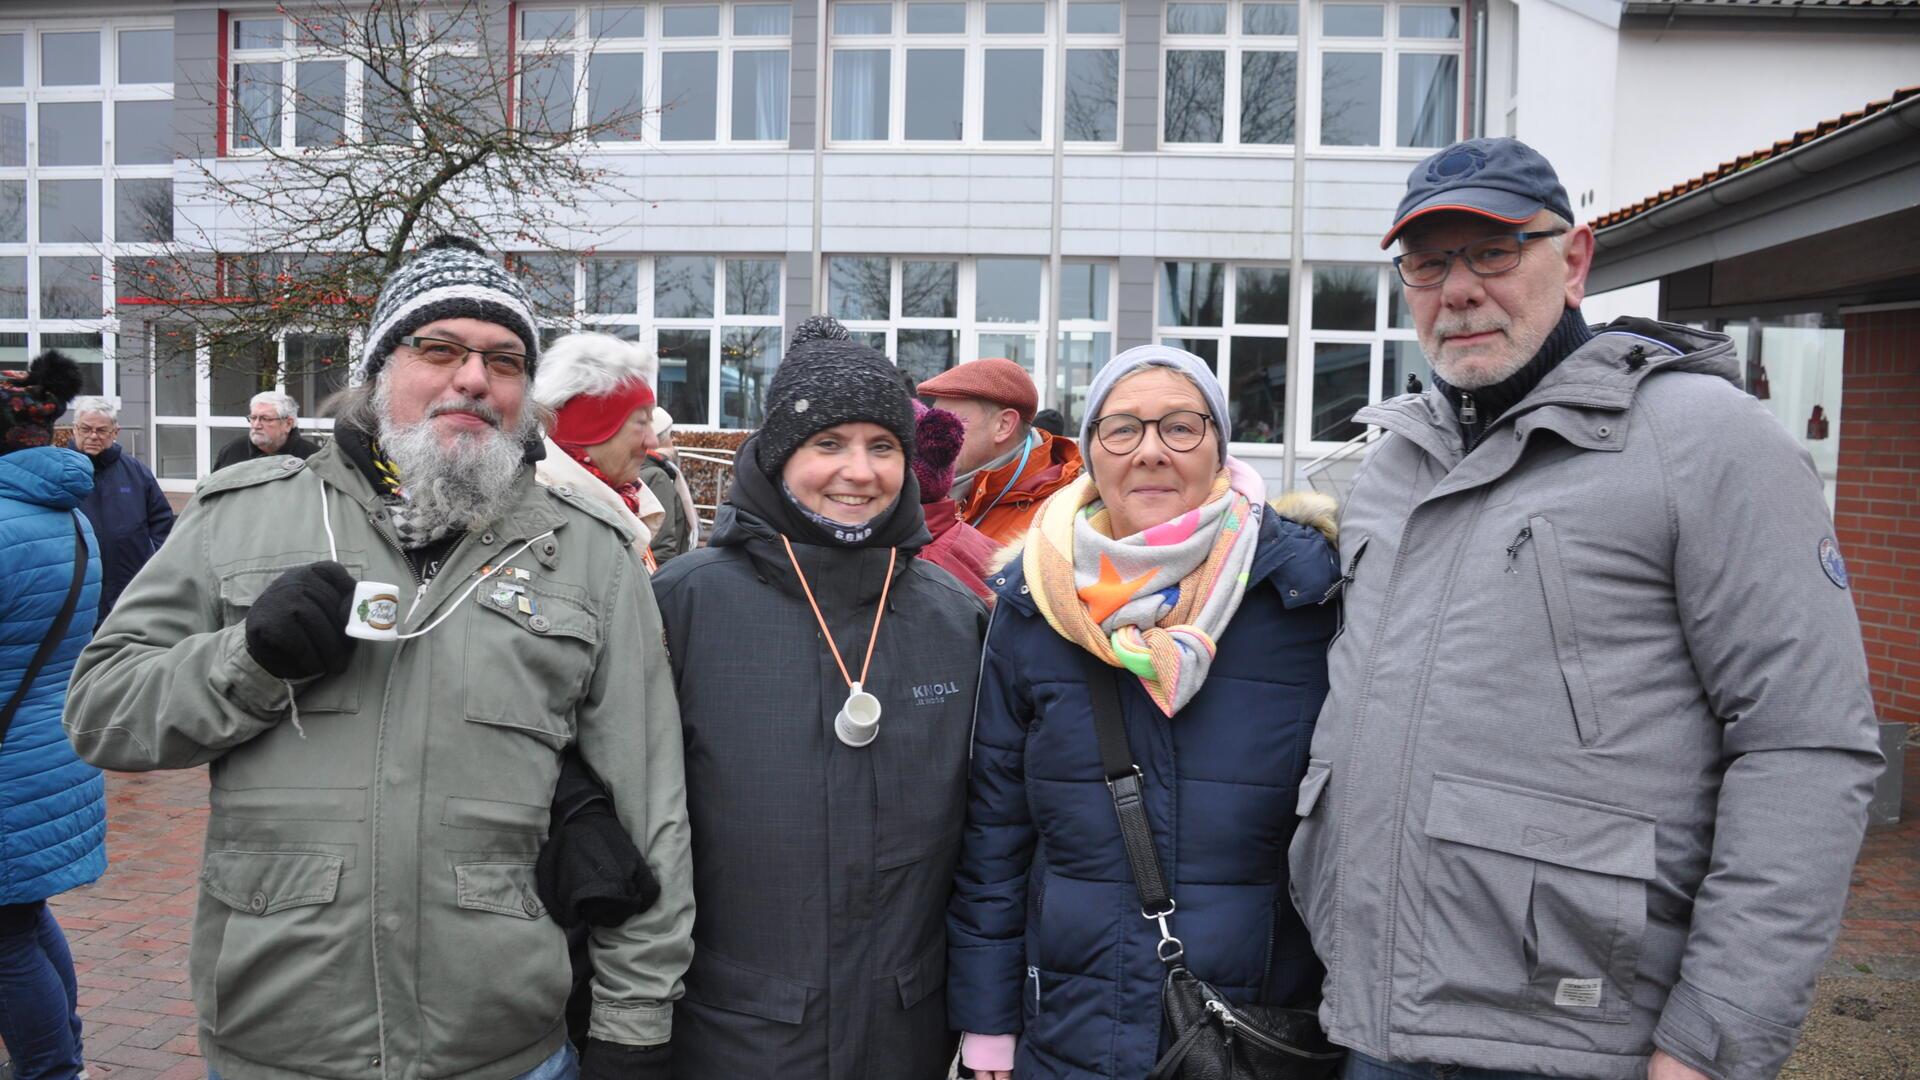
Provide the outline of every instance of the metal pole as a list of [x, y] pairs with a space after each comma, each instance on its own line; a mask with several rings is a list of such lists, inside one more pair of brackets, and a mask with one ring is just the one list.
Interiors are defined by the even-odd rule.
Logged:
[[1054, 81], [1052, 184], [1049, 253], [1049, 275], [1046, 334], [1036, 358], [1036, 366], [1047, 375], [1046, 382], [1038, 388], [1043, 407], [1060, 407], [1055, 391], [1063, 366], [1059, 329], [1062, 298], [1062, 232], [1066, 72], [1065, 29], [1068, 8], [1065, 0], [1054, 2]]
[[1285, 384], [1283, 395], [1283, 492], [1292, 490], [1296, 482], [1297, 444], [1304, 433], [1296, 429], [1302, 374], [1305, 365], [1302, 320], [1306, 283], [1304, 241], [1306, 186], [1305, 123], [1300, 111], [1307, 98], [1307, 76], [1311, 37], [1318, 6], [1316, 0], [1301, 0], [1297, 43], [1291, 193], [1289, 305]]
[[829, 12], [827, 0], [818, 0], [817, 9], [815, 111], [815, 133], [814, 137], [811, 230], [811, 266], [809, 315], [821, 313], [824, 286], [823, 227], [824, 142], [828, 135], [828, 117], [826, 105], [830, 74], [828, 67]]

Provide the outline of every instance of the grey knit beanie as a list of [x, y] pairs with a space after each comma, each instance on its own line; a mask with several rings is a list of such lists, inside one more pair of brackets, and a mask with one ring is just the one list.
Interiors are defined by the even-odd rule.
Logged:
[[444, 235], [429, 242], [387, 279], [377, 301], [363, 352], [348, 374], [351, 386], [372, 382], [401, 338], [430, 323], [448, 318], [475, 318], [500, 325], [519, 336], [527, 354], [527, 375], [531, 380], [538, 354], [538, 335], [528, 296], [517, 278], [472, 240]]
[[813, 337], [788, 350], [767, 390], [766, 417], [756, 437], [756, 460], [769, 476], [778, 474], [789, 457], [816, 432], [848, 422], [871, 422], [893, 432], [910, 459], [914, 448], [915, 417], [910, 399], [896, 378], [891, 363], [876, 350], [845, 338]]
[[1084, 460], [1091, 461], [1091, 422], [1098, 417], [1105, 400], [1120, 380], [1147, 367], [1166, 367], [1185, 375], [1200, 392], [1211, 414], [1223, 464], [1227, 453], [1227, 413], [1225, 393], [1217, 378], [1202, 358], [1186, 351], [1162, 345], [1144, 345], [1129, 349], [1116, 356], [1096, 375], [1087, 392], [1078, 441]]

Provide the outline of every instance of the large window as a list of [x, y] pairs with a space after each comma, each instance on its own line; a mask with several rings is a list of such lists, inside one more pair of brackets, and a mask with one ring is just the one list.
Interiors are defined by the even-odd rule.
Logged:
[[333, 429], [333, 419], [319, 415], [320, 405], [345, 386], [354, 343], [340, 336], [290, 332], [279, 337], [209, 344], [188, 324], [162, 322], [145, 328], [141, 335], [122, 335], [127, 348], [149, 361], [154, 438], [151, 462], [164, 488], [191, 491], [192, 483], [208, 472], [226, 444], [247, 436], [249, 405], [252, 396], [264, 390], [281, 390], [296, 400], [302, 437], [323, 442]]
[[1188, 144], [1263, 146], [1291, 145], [1295, 138], [1295, 96], [1299, 33], [1299, 6], [1291, 0], [1212, 0], [1208, 2], [1176, 2], [1166, 4], [1163, 43], [1162, 141], [1169, 146]]
[[115, 393], [119, 387], [108, 359], [115, 343], [105, 303], [107, 252], [140, 252], [173, 238], [171, 121], [173, 60], [170, 28], [164, 24], [127, 20], [82, 25], [17, 23], [0, 30], [0, 366], [22, 366], [29, 356], [56, 346], [81, 363], [85, 393]]
[[1461, 7], [1436, 4], [1396, 3], [1330, 3], [1320, 7], [1321, 27], [1315, 50], [1318, 140], [1322, 147], [1438, 148], [1454, 142], [1459, 128], [1463, 63]]
[[[917, 380], [924, 380], [967, 360], [996, 357], [1017, 361], [1045, 386], [1049, 360], [1042, 349], [1047, 319], [1047, 261], [1039, 258], [1011, 257], [941, 258], [851, 255], [826, 257], [826, 311], [843, 322], [856, 337], [894, 360]], [[1063, 291], [1068, 295], [1060, 326], [1061, 348], [1067, 360], [1060, 373], [1063, 403], [1084, 396], [1086, 384], [1111, 355], [1111, 265], [1069, 260], [1063, 264]]]
[[525, 277], [549, 339], [574, 328], [606, 332], [654, 349], [660, 358], [658, 393], [660, 404], [674, 416], [676, 425], [757, 428], [764, 419], [765, 392], [782, 353], [784, 262], [779, 256], [654, 255], [596, 254], [577, 261], [570, 256], [517, 255], [512, 262]]
[[[999, 147], [1049, 144], [1053, 136], [1055, 79], [1052, 23], [1061, 5], [1034, 0], [837, 0], [829, 7], [831, 36], [829, 138], [834, 143], [956, 144]], [[1122, 44], [1121, 5], [1117, 0], [1073, 0], [1066, 4], [1065, 138], [1070, 142], [1117, 144], [1119, 127], [1119, 75]]]
[[1312, 30], [1314, 66], [1305, 107], [1295, 101], [1302, 32], [1300, 5], [1289, 0], [1173, 0], [1165, 5], [1162, 44], [1161, 138], [1164, 146], [1277, 146], [1293, 144], [1302, 115], [1313, 118], [1319, 147], [1426, 148], [1445, 146], [1457, 137], [1463, 68], [1461, 7], [1418, 3], [1329, 3], [1319, 7], [1320, 25]]
[[1156, 337], [1162, 343], [1190, 351], [1207, 361], [1228, 391], [1230, 417], [1217, 418], [1235, 442], [1279, 444], [1287, 435], [1284, 411], [1288, 325], [1289, 271], [1285, 266], [1234, 265], [1218, 262], [1164, 262], [1158, 267]]
[[523, 124], [534, 128], [601, 127], [600, 140], [712, 143], [785, 143], [789, 127], [791, 4], [735, 0], [725, 3], [544, 5], [521, 7], [519, 37], [524, 65], [519, 94]]
[[1365, 429], [1352, 421], [1353, 414], [1367, 404], [1407, 392], [1415, 383], [1422, 387], [1431, 385], [1432, 375], [1422, 353], [1399, 278], [1391, 267], [1318, 265], [1311, 268], [1311, 287], [1303, 297], [1310, 328], [1302, 366], [1311, 376], [1302, 396], [1302, 410], [1307, 419], [1307, 441], [1338, 443], [1358, 436]]

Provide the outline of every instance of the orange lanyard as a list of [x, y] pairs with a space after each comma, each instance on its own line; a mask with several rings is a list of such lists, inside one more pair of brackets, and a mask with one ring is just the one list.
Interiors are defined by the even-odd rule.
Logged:
[[897, 548], [889, 549], [889, 562], [860, 678], [857, 683], [851, 676], [834, 641], [831, 632], [786, 536], [782, 535], [781, 540], [832, 655], [850, 689], [864, 686], [876, 644], [878, 632], [884, 612], [897, 557]]

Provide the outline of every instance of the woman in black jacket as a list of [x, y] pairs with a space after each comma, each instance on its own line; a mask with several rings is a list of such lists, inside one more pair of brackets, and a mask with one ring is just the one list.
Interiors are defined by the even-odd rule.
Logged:
[[[768, 390], [767, 422], [737, 455], [732, 491], [707, 547], [674, 560], [655, 578], [683, 719], [696, 896], [696, 953], [674, 1021], [675, 1074], [689, 1080], [942, 1080], [955, 1045], [946, 1023], [943, 916], [962, 829], [969, 729], [986, 609], [944, 570], [912, 556], [928, 539], [911, 470], [914, 411], [885, 357], [842, 338], [812, 338], [810, 328], [797, 337]], [[844, 709], [857, 723], [835, 723]]]

